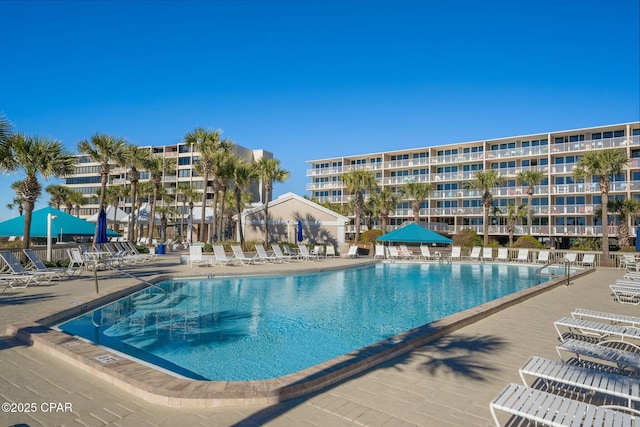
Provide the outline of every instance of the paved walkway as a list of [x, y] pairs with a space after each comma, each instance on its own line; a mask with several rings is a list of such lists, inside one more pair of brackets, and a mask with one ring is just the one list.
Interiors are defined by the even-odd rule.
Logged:
[[[0, 340], [0, 403], [14, 403], [15, 412], [0, 412], [0, 425], [50, 426], [55, 425], [114, 426], [227, 426], [231, 425], [308, 426], [462, 426], [490, 426], [492, 422], [488, 407], [489, 401], [508, 382], [519, 382], [518, 369], [532, 354], [556, 359], [555, 346], [557, 341], [552, 322], [576, 307], [639, 315], [638, 307], [616, 303], [609, 294], [608, 284], [623, 275], [619, 269], [600, 269], [591, 275], [578, 279], [569, 287], [562, 286], [468, 326], [446, 337], [363, 373], [352, 379], [332, 386], [322, 392], [268, 407], [251, 406], [216, 409], [177, 409], [154, 405], [94, 377], [63, 361], [6, 337]], [[53, 285], [7, 291], [0, 299], [0, 331], [14, 321], [41, 315], [71, 304], [78, 304], [95, 294], [93, 275]], [[315, 262], [299, 262], [275, 266], [215, 267], [215, 275], [307, 269], [324, 269], [362, 261], [338, 259]], [[163, 273], [210, 275], [209, 269], [179, 266], [177, 254], [168, 254], [153, 265], [137, 269], [136, 274], [145, 277]], [[100, 293], [134, 282], [131, 278], [116, 277], [110, 272], [100, 272]]]

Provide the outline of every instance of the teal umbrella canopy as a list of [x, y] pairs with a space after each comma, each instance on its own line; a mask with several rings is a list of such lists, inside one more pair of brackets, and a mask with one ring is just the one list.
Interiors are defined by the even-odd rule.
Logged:
[[[47, 207], [32, 212], [32, 216], [31, 231], [30, 235], [35, 238], [42, 237], [47, 238], [47, 215], [50, 214], [56, 217], [52, 222], [52, 237], [63, 235], [72, 236], [94, 236], [96, 225], [51, 207]], [[20, 216], [0, 223], [0, 236], [22, 236], [24, 231], [24, 216]], [[109, 229], [106, 234], [110, 237], [118, 237], [119, 234]]]
[[414, 243], [431, 243], [450, 244], [454, 242], [452, 240], [437, 233], [414, 223], [410, 223], [389, 233], [383, 235], [376, 239], [377, 241], [382, 242]]

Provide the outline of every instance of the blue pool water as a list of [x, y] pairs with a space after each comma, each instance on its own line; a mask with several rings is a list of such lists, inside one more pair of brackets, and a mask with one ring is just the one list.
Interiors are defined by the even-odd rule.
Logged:
[[535, 267], [495, 264], [384, 264], [338, 271], [294, 275], [181, 280], [164, 282], [159, 285], [167, 291], [166, 295], [152, 287], [57, 326], [64, 332], [81, 337], [190, 378], [233, 381], [268, 379], [296, 372], [444, 317], [535, 285], [537, 281]]

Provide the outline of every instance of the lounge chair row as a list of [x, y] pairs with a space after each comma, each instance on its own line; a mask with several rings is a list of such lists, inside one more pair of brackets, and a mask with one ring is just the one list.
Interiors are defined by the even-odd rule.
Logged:
[[[553, 323], [563, 342], [556, 347], [560, 361], [533, 356], [518, 370], [523, 384], [507, 384], [490, 403], [490, 411], [497, 426], [501, 425], [496, 412], [502, 412], [538, 424], [552, 426], [602, 426], [606, 425], [635, 426], [640, 425], [640, 378], [636, 375], [640, 365], [640, 353], [609, 346], [611, 340], [640, 343], [640, 335], [636, 327], [640, 322], [640, 317], [630, 316], [576, 308], [572, 311], [571, 316], [562, 318]], [[578, 401], [572, 398], [574, 393], [590, 397], [591, 402]], [[564, 361], [562, 353], [571, 353], [577, 357]], [[562, 326], [571, 329], [571, 336], [559, 332]], [[528, 377], [534, 378], [529, 385], [527, 381]]]
[[[303, 244], [298, 245], [298, 252], [294, 253], [288, 245], [284, 245], [282, 249], [278, 244], [271, 244], [272, 253], [268, 253], [262, 244], [255, 245], [256, 250], [256, 254], [252, 256], [247, 256], [239, 245], [231, 245], [233, 255], [228, 255], [222, 245], [213, 245], [213, 256], [204, 256], [202, 250], [202, 246], [194, 245], [190, 246], [189, 265], [203, 265], [207, 266], [220, 265], [243, 265], [261, 263], [280, 263], [289, 262], [295, 260], [317, 260], [320, 256], [320, 246], [316, 246], [313, 250], [309, 250], [307, 246]], [[335, 248], [331, 245], [327, 247], [327, 252], [325, 256], [335, 256]]]

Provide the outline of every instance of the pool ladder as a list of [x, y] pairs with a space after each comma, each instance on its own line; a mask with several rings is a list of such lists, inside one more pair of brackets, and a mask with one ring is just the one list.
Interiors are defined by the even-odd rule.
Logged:
[[[560, 258], [546, 263], [537, 269], [536, 276], [538, 280], [539, 285], [540, 281], [541, 276], [554, 277], [564, 276], [565, 280], [565, 286], [569, 286], [570, 282], [571, 268], [571, 261], [565, 258]], [[564, 274], [560, 274], [542, 273], [544, 269], [556, 264], [559, 265], [564, 265]]]

